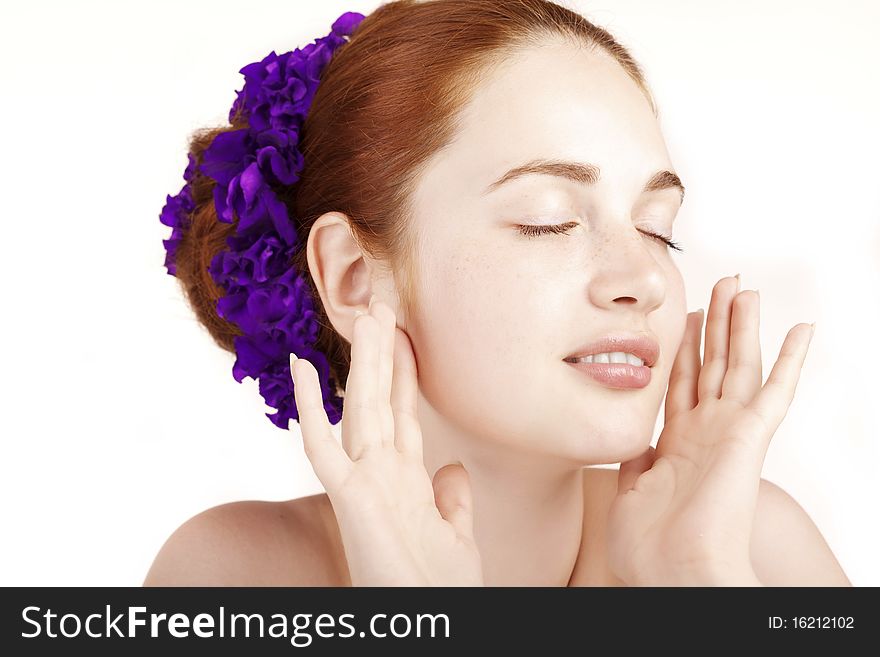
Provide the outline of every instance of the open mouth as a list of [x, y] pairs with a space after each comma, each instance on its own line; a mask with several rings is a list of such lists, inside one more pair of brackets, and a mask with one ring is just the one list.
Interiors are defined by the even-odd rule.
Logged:
[[563, 359], [567, 362], [586, 364], [627, 365], [634, 367], [653, 367], [659, 357], [659, 344], [650, 334], [641, 332], [622, 332], [615, 334], [607, 335], [590, 341]]

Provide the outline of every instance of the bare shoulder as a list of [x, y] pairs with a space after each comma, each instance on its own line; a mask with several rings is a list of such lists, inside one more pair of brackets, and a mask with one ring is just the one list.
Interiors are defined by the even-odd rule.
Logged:
[[779, 486], [761, 478], [758, 501], [750, 546], [752, 564], [759, 579], [767, 586], [851, 586], [850, 582], [818, 528], [807, 513], [795, 499]]
[[334, 513], [325, 493], [282, 502], [246, 501], [226, 503], [206, 510], [192, 517], [175, 530], [160, 549], [144, 581], [143, 586], [349, 586], [347, 570]]

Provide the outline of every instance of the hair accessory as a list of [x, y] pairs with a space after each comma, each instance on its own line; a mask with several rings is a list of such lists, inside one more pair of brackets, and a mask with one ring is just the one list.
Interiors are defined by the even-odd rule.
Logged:
[[208, 268], [212, 277], [226, 294], [217, 301], [217, 315], [237, 325], [244, 334], [233, 339], [237, 357], [231, 373], [240, 384], [246, 376], [259, 381], [259, 391], [267, 404], [278, 412], [266, 415], [278, 428], [289, 429], [289, 420], [298, 418], [289, 363], [290, 353], [307, 358], [318, 370], [325, 410], [331, 423], [336, 424], [342, 416], [342, 399], [331, 382], [327, 356], [314, 348], [319, 326], [307, 281], [290, 263], [300, 243], [286, 206], [277, 196], [273, 187], [296, 184], [305, 161], [298, 147], [299, 133], [320, 81], [320, 77], [336, 49], [345, 44], [365, 16], [356, 12], [345, 12], [332, 24], [331, 33], [302, 48], [278, 56], [273, 50], [268, 56], [239, 70], [246, 79], [229, 112], [230, 124], [239, 111], [248, 121], [248, 127], [218, 134], [204, 153], [200, 165], [191, 153], [183, 178], [187, 182], [176, 196], [167, 196], [159, 221], [174, 229], [169, 239], [164, 241], [168, 274], [176, 276], [175, 256], [182, 236], [190, 224], [194, 205], [190, 185], [196, 169], [216, 182], [213, 192], [217, 220], [226, 223], [238, 222], [234, 234], [227, 239], [228, 249], [216, 254]]

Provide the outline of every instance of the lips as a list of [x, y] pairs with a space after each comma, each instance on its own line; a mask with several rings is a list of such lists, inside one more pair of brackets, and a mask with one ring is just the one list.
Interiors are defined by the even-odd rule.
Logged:
[[585, 356], [601, 353], [618, 352], [624, 352], [633, 354], [642, 360], [647, 367], [653, 367], [659, 357], [659, 346], [656, 340], [645, 334], [616, 334], [599, 338], [581, 347], [575, 352], [563, 359], [571, 362]]

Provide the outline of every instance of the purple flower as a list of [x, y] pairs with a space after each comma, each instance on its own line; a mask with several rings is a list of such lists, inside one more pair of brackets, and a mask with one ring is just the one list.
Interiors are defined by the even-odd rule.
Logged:
[[183, 175], [184, 179], [188, 182], [192, 181], [196, 170], [197, 163], [195, 158], [192, 153], [188, 153], [188, 164], [185, 170]]
[[298, 142], [298, 132], [294, 130], [268, 130], [258, 135], [256, 159], [261, 173], [269, 182], [284, 185], [292, 185], [299, 180], [298, 174], [304, 166], [304, 158], [296, 146]]
[[320, 331], [316, 311], [307, 279], [293, 268], [293, 257], [299, 245], [295, 226], [274, 188], [296, 184], [305, 162], [298, 145], [300, 131], [323, 74], [334, 53], [356, 29], [365, 16], [356, 12], [345, 12], [332, 24], [331, 33], [300, 49], [279, 55], [273, 51], [260, 61], [241, 68], [245, 81], [229, 112], [230, 123], [239, 110], [247, 118], [248, 127], [219, 133], [205, 151], [200, 166], [191, 153], [183, 178], [188, 182], [176, 197], [168, 196], [159, 220], [173, 229], [170, 239], [164, 241], [168, 273], [176, 275], [175, 255], [181, 236], [189, 226], [194, 206], [189, 185], [197, 169], [215, 182], [213, 197], [218, 221], [235, 225], [235, 233], [227, 239], [227, 249], [216, 254], [207, 270], [225, 293], [217, 302], [217, 315], [236, 325], [243, 333], [233, 339], [236, 357], [232, 373], [238, 383], [248, 376], [259, 381], [260, 395], [278, 412], [266, 415], [277, 427], [287, 429], [290, 418], [299, 420], [289, 368], [289, 354], [309, 359], [318, 371], [325, 408], [331, 424], [341, 420], [342, 402], [330, 380], [330, 365], [325, 355], [314, 348]]
[[163, 244], [166, 250], [166, 255], [164, 263], [168, 274], [175, 276], [177, 275], [176, 260], [176, 254], [183, 235], [183, 231], [175, 226], [169, 240], [163, 240]]
[[[160, 220], [162, 224], [173, 228], [170, 238], [162, 241], [166, 251], [165, 266], [169, 275], [176, 275], [176, 253], [185, 230], [189, 227], [191, 220], [191, 214], [195, 208], [188, 181], [176, 196], [166, 196], [166, 203], [160, 214]], [[194, 160], [190, 154], [190, 163]], [[186, 172], [191, 173], [190, 166]]]
[[[250, 128], [255, 132], [261, 132], [273, 128], [291, 128], [301, 124], [306, 115], [310, 101], [307, 83], [301, 76], [298, 64], [300, 50], [279, 56], [273, 51], [262, 60], [244, 67], [239, 71], [245, 76], [246, 82], [242, 91], [243, 97], [242, 103], [246, 110]], [[288, 60], [293, 60], [289, 69]]]
[[229, 240], [230, 249], [219, 252], [213, 259], [209, 269], [214, 280], [225, 289], [229, 289], [233, 286], [251, 286], [268, 281], [270, 277], [278, 276], [289, 266], [294, 254], [294, 248], [285, 246], [277, 237], [271, 234], [260, 234], [256, 238], [232, 236]]
[[338, 36], [351, 36], [364, 18], [364, 15], [357, 12], [346, 12], [339, 17], [331, 26], [332, 33]]
[[[260, 379], [259, 388], [261, 394], [268, 405], [278, 409], [276, 414], [265, 414], [275, 425], [281, 428], [288, 428], [289, 419], [298, 420], [299, 416], [295, 403], [294, 388], [289, 372], [289, 368], [286, 364], [280, 369], [267, 371]], [[321, 386], [324, 403], [324, 409], [331, 424], [336, 424], [340, 421], [342, 414], [342, 399], [335, 394], [335, 388], [331, 387], [329, 365], [324, 354], [312, 349], [307, 349], [297, 355], [309, 360], [316, 368]]]
[[189, 215], [194, 209], [194, 205], [189, 186], [187, 183], [176, 196], [166, 196], [166, 204], [163, 208], [160, 215], [160, 221], [165, 225], [171, 227], [179, 227], [184, 228], [188, 227]]
[[255, 158], [250, 154], [253, 148], [249, 130], [243, 129], [232, 131], [224, 132], [217, 135], [203, 154], [203, 161], [199, 168], [202, 173], [218, 183], [217, 188], [226, 186]]
[[233, 178], [227, 187], [217, 185], [214, 189], [214, 200], [219, 221], [232, 224], [238, 218], [236, 233], [241, 234], [256, 231], [263, 233], [274, 231], [289, 245], [296, 243], [296, 231], [288, 215], [287, 208], [277, 197], [259, 171], [259, 167], [255, 161]]

